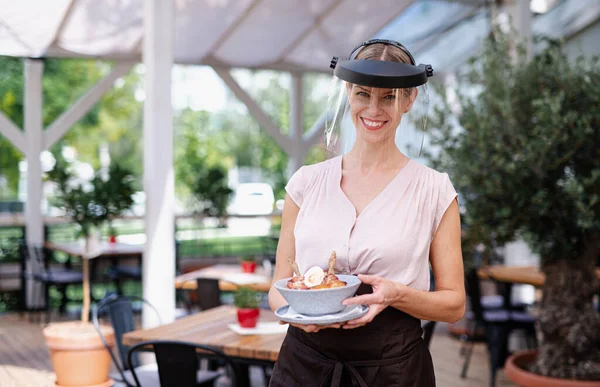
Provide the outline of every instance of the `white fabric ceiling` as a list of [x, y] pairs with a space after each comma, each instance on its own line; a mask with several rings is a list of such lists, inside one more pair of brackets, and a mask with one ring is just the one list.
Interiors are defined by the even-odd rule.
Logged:
[[[406, 10], [415, 0], [174, 0], [176, 6], [175, 63], [221, 65], [234, 67], [267, 68], [290, 70], [327, 71], [330, 57], [347, 55], [358, 42], [371, 37]], [[140, 59], [143, 35], [143, 0], [0, 0], [0, 55], [27, 57], [63, 56], [72, 57], [87, 56], [110, 59]]]

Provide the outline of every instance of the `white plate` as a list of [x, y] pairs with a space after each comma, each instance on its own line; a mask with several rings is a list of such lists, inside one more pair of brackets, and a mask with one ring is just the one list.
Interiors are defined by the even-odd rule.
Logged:
[[349, 321], [363, 316], [368, 312], [369, 308], [367, 305], [350, 305], [340, 312], [333, 314], [314, 316], [303, 315], [296, 312], [288, 305], [286, 305], [276, 310], [275, 315], [281, 320], [285, 322], [297, 324], [331, 324]]
[[228, 327], [235, 332], [241, 335], [262, 335], [277, 334], [286, 333], [288, 328], [287, 324], [283, 325], [276, 321], [274, 322], [258, 322], [256, 327], [252, 328], [245, 328], [236, 323], [228, 324]]

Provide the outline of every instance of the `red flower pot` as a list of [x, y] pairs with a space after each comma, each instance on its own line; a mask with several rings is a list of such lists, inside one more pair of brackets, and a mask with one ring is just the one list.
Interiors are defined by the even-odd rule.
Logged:
[[257, 324], [260, 312], [259, 308], [238, 308], [237, 313], [238, 322], [241, 327], [248, 328], [254, 328]]
[[256, 269], [256, 262], [252, 261], [253, 262], [247, 261], [242, 261], [241, 264], [242, 271], [245, 273], [254, 273]]
[[112, 235], [110, 235], [108, 239], [108, 242], [112, 244], [116, 243], [116, 236]]

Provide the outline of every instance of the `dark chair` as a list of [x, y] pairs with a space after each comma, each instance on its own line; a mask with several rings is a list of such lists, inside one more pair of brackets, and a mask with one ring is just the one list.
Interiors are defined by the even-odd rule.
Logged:
[[[127, 359], [128, 363], [133, 364], [134, 360], [134, 356], [139, 350], [148, 349], [151, 347], [156, 356], [159, 378], [161, 387], [184, 387], [213, 386], [216, 379], [223, 374], [217, 374], [213, 378], [199, 382], [198, 377], [199, 372], [208, 372], [206, 371], [199, 371], [199, 358], [204, 357], [209, 357], [220, 361], [230, 372], [231, 385], [234, 386], [240, 385], [239, 373], [235, 364], [232, 359], [219, 350], [209, 346], [185, 342], [156, 340], [139, 343], [130, 348]], [[132, 374], [137, 387], [147, 387], [148, 385], [141, 382], [136, 369], [132, 367]]]
[[[110, 294], [98, 303], [92, 310], [92, 319], [93, 323], [112, 359], [115, 367], [118, 371], [118, 375], [111, 375], [112, 378], [129, 386], [134, 386], [134, 383], [129, 366], [126, 360], [129, 347], [123, 344], [122, 338], [125, 333], [135, 330], [134, 303], [139, 303], [148, 305], [160, 320], [159, 314], [155, 307], [142, 298], [131, 296], [120, 296], [116, 294]], [[114, 331], [120, 361], [111, 349], [100, 328], [99, 319], [103, 315], [109, 319]], [[139, 360], [137, 357], [132, 360], [135, 368], [139, 366]], [[152, 369], [148, 369], [148, 373], [154, 373]]]
[[[66, 287], [69, 285], [78, 285], [82, 283], [83, 279], [83, 275], [81, 271], [66, 268], [62, 269], [56, 269], [50, 268], [50, 262], [48, 252], [46, 248], [42, 246], [28, 244], [21, 242], [19, 246], [24, 265], [22, 273], [23, 279], [33, 280], [38, 283], [38, 286], [33, 286], [32, 297], [33, 302], [39, 304], [43, 299], [44, 308], [46, 312], [46, 323], [50, 323], [51, 309], [49, 295], [49, 287], [54, 286], [63, 295], [63, 307], [66, 297]], [[23, 286], [26, 286], [24, 282]]]
[[436, 321], [428, 321], [424, 324], [423, 329], [423, 338], [424, 342], [429, 348], [431, 340], [435, 329], [436, 323]]
[[223, 305], [221, 298], [221, 292], [219, 284], [220, 279], [210, 278], [199, 278], [195, 281], [197, 282], [196, 293], [198, 305], [200, 306], [201, 310], [206, 310], [214, 308]]
[[[497, 369], [502, 367], [505, 360], [508, 354], [508, 338], [511, 331], [518, 329], [525, 330], [528, 338], [528, 347], [533, 348], [537, 345], [535, 333], [535, 317], [526, 312], [503, 309], [486, 310], [481, 303], [481, 298], [480, 281], [477, 273], [477, 269], [471, 269], [466, 276], [466, 289], [470, 300], [471, 312], [473, 316], [474, 326], [472, 332], [476, 333], [480, 328], [484, 329], [490, 360], [490, 387], [495, 386], [496, 373]], [[465, 359], [461, 374], [461, 378], [466, 378], [469, 364], [473, 349], [475, 338], [471, 336], [467, 339], [468, 343], [465, 355]]]
[[[106, 276], [115, 283], [118, 293], [122, 295], [123, 294], [122, 287], [122, 281], [127, 280], [142, 281], [142, 258], [140, 255], [136, 266], [118, 264], [119, 257], [114, 257], [113, 262], [106, 272]], [[176, 275], [180, 275], [179, 260], [180, 242], [176, 240], [175, 243], [175, 257]]]
[[[136, 308], [136, 304], [147, 305], [156, 315], [160, 322], [160, 316], [155, 307], [142, 298], [133, 296], [120, 296], [117, 294], [111, 294], [103, 299], [92, 311], [92, 319], [93, 323], [112, 359], [115, 367], [117, 370], [117, 374], [112, 374], [111, 378], [128, 386], [136, 386], [130, 365], [135, 368], [139, 378], [144, 381], [144, 385], [152, 385], [159, 386], [157, 364], [140, 365], [137, 354], [131, 360], [127, 361], [128, 352], [130, 347], [123, 344], [122, 338], [124, 334], [135, 329], [134, 309]], [[114, 332], [119, 356], [117, 357], [109, 346], [100, 328], [99, 319], [100, 316], [104, 316], [110, 320]], [[199, 375], [199, 381], [206, 381], [215, 379], [218, 375], [216, 372], [210, 372], [206, 371]]]

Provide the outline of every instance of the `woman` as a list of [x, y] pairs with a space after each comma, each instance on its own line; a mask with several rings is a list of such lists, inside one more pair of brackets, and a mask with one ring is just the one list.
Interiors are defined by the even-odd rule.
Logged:
[[[360, 304], [369, 306], [368, 314], [353, 320], [327, 326], [291, 324], [281, 349], [271, 380], [270, 386], [435, 386], [435, 379], [431, 356], [421, 337], [421, 319], [454, 323], [464, 315], [465, 298], [457, 195], [447, 175], [435, 171], [411, 159], [401, 152], [395, 141], [402, 118], [412, 109], [418, 95], [417, 84], [407, 80], [418, 71], [411, 54], [397, 42], [375, 40], [365, 42], [353, 50], [345, 72], [360, 79], [360, 65], [380, 65], [379, 74], [389, 68], [393, 71], [370, 87], [355, 81], [344, 83], [353, 129], [354, 142], [348, 152], [321, 163], [301, 167], [287, 183], [274, 281], [293, 276], [288, 260], [295, 260], [303, 274], [311, 265], [326, 266], [331, 250], [337, 253], [336, 273], [357, 274], [363, 283], [357, 295], [345, 301], [347, 305]], [[269, 304], [274, 311], [287, 304], [276, 288], [270, 288]], [[434, 291], [429, 291], [430, 264], [436, 281]], [[393, 87], [385, 88], [386, 78]], [[395, 67], [390, 62], [404, 63]]]

